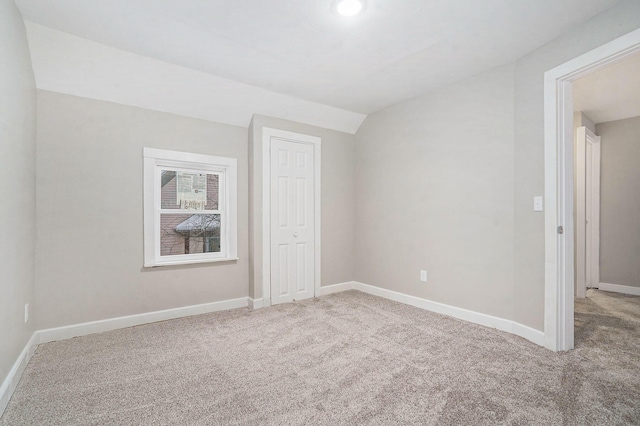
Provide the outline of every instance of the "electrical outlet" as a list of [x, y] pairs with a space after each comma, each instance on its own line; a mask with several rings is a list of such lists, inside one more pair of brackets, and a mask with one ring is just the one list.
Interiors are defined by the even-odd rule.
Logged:
[[420, 281], [423, 282], [427, 282], [427, 271], [425, 270], [421, 270], [420, 273]]
[[24, 322], [27, 323], [29, 319], [29, 303], [26, 303], [24, 309]]

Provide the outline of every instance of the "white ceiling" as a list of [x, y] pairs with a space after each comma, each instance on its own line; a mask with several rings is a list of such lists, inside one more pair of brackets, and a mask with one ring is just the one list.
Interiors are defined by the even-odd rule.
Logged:
[[595, 124], [599, 123], [640, 116], [640, 53], [631, 57], [581, 78], [574, 83], [574, 110], [585, 113]]
[[128, 52], [26, 21], [26, 27], [36, 84], [39, 89], [93, 99], [106, 101], [244, 127], [248, 127], [254, 114], [275, 117], [354, 134], [367, 115], [352, 112], [274, 92], [162, 61]]
[[332, 12], [333, 0], [16, 0], [24, 17], [36, 23], [133, 53], [294, 97], [360, 113], [369, 113], [450, 83], [511, 62], [615, 4], [618, 0], [368, 0], [365, 12], [354, 18], [341, 17]]

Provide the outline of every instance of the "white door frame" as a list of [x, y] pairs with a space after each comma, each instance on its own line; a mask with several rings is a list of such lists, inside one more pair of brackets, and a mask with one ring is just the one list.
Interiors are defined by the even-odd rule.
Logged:
[[273, 137], [293, 142], [309, 144], [313, 145], [314, 165], [314, 250], [315, 254], [314, 265], [314, 297], [320, 296], [321, 276], [321, 138], [282, 130], [264, 127], [263, 132], [263, 206], [262, 213], [263, 221], [262, 225], [263, 231], [263, 294], [264, 306], [271, 306], [271, 300], [271, 211], [271, 163], [270, 159], [271, 153], [271, 138]]
[[[555, 351], [571, 350], [574, 346], [574, 294], [573, 181], [574, 177], [573, 164], [573, 107], [572, 90], [573, 82], [579, 78], [640, 52], [640, 28], [557, 67], [545, 73], [544, 83], [545, 163], [545, 195], [547, 208], [545, 212], [545, 312], [544, 319], [545, 347]], [[561, 226], [563, 233], [558, 233]]]
[[600, 189], [600, 137], [585, 126], [577, 128], [576, 137], [576, 201], [575, 212], [576, 224], [575, 228], [576, 248], [576, 298], [586, 298], [586, 287], [597, 287], [599, 282], [599, 235]]

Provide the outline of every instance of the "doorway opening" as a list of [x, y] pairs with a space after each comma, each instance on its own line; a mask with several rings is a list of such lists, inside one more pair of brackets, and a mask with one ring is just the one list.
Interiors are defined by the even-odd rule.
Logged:
[[640, 52], [640, 30], [636, 30], [580, 56], [545, 73], [545, 195], [547, 208], [545, 214], [545, 347], [555, 351], [571, 350], [574, 346], [574, 285], [575, 281], [574, 264], [574, 168], [573, 83], [579, 79]]

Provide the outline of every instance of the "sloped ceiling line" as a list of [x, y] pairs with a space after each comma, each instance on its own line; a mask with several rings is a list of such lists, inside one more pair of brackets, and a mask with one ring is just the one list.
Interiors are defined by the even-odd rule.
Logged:
[[31, 52], [36, 84], [39, 89], [134, 106], [244, 127], [248, 127], [253, 114], [258, 114], [286, 119], [338, 131], [354, 134], [367, 115], [293, 97], [154, 59], [127, 52], [46, 27], [26, 21], [27, 34]]

